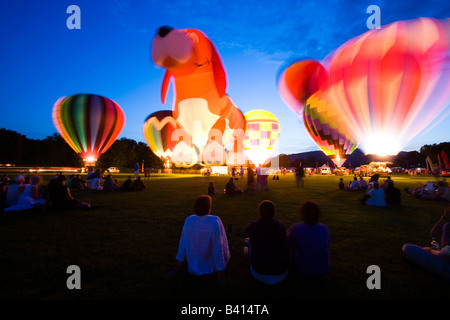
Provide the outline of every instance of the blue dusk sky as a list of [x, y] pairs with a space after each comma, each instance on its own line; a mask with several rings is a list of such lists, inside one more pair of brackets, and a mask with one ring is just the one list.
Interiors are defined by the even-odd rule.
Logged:
[[[120, 136], [145, 142], [141, 126], [148, 115], [159, 110], [170, 110], [172, 106], [171, 91], [167, 103], [163, 105], [160, 98], [160, 89], [164, 70], [154, 65], [150, 56], [151, 41], [160, 26], [167, 25], [177, 28], [194, 28], [203, 31], [217, 47], [225, 67], [228, 81], [227, 93], [243, 113], [256, 109], [264, 109], [276, 115], [280, 123], [279, 153], [292, 153], [319, 150], [306, 131], [302, 123], [280, 97], [277, 87], [277, 77], [282, 67], [288, 62], [304, 58], [313, 58], [319, 60], [348, 40], [367, 31], [366, 22], [370, 15], [366, 11], [368, 6], [377, 5], [381, 11], [381, 25], [421, 17], [450, 18], [450, 0], [424, 1], [377, 0], [321, 1], [273, 1], [199, 0], [195, 1], [113, 0], [108, 1], [66, 0], [39, 1], [5, 0], [0, 2], [0, 111], [0, 127], [16, 131], [32, 139], [42, 139], [56, 132], [51, 116], [53, 105], [58, 98], [78, 93], [93, 93], [105, 96], [117, 102], [125, 112], [126, 124]], [[437, 125], [420, 135], [404, 148], [406, 151], [419, 149], [422, 145], [449, 141], [450, 117], [446, 117]], [[80, 7], [81, 29], [69, 29], [65, 23], [70, 16], [66, 11], [71, 4]]]

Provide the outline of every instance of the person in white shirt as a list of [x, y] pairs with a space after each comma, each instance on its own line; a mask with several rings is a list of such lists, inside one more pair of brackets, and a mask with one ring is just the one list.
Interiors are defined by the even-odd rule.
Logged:
[[184, 261], [188, 262], [187, 263], [189, 273], [197, 276], [209, 274], [217, 273], [219, 285], [224, 285], [226, 281], [225, 274], [225, 269], [230, 259], [230, 254], [226, 232], [221, 220], [218, 216], [210, 215], [211, 209], [211, 197], [207, 195], [202, 195], [195, 200], [194, 207], [195, 214], [186, 218], [183, 228], [176, 257], [177, 262], [172, 270], [167, 274], [170, 276], [177, 274], [180, 270]]

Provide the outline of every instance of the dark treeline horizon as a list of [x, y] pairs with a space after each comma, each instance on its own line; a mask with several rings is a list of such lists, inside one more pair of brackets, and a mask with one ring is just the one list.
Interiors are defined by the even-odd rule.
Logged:
[[[17, 166], [41, 166], [48, 167], [52, 166], [83, 167], [84, 163], [80, 157], [66, 142], [59, 134], [55, 132], [44, 139], [31, 139], [15, 131], [0, 128], [0, 165], [11, 164]], [[126, 138], [116, 140], [107, 151], [100, 156], [95, 166], [99, 168], [117, 167], [123, 170], [129, 169], [133, 170], [135, 163], [144, 161], [145, 167], [156, 168], [163, 168], [163, 163], [151, 150], [146, 143]], [[422, 146], [418, 151], [401, 152], [397, 155], [389, 158], [393, 165], [404, 168], [418, 166], [426, 167], [426, 160], [428, 156], [434, 165], [444, 167], [442, 152], [450, 157], [450, 142], [442, 142], [442, 143]], [[332, 161], [325, 154], [321, 152], [310, 152], [291, 155], [279, 154], [279, 166], [284, 167], [295, 167], [300, 161], [305, 166], [316, 166], [317, 162], [321, 164], [329, 162], [332, 166]], [[362, 151], [357, 148], [343, 166], [356, 167], [371, 161], [379, 161], [375, 155], [364, 155]]]

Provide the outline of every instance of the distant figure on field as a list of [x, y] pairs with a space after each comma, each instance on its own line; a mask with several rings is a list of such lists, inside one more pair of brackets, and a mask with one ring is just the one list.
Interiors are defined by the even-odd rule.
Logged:
[[214, 182], [210, 182], [207, 190], [207, 194], [210, 196], [214, 196], [217, 192], [217, 190], [215, 186]]
[[297, 187], [303, 187], [304, 185], [304, 180], [305, 176], [304, 169], [301, 162], [300, 162], [295, 171], [296, 183]]
[[228, 196], [229, 195], [241, 194], [242, 192], [236, 184], [235, 185], [234, 178], [230, 178], [225, 187], [225, 192]]

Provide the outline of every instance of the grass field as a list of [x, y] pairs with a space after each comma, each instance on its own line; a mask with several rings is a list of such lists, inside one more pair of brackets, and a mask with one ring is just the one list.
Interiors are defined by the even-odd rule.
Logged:
[[[184, 272], [175, 278], [167, 278], [166, 274], [173, 266], [181, 231], [185, 218], [192, 213], [193, 199], [207, 191], [207, 178], [197, 175], [154, 175], [145, 182], [147, 189], [140, 192], [105, 193], [91, 190], [71, 191], [75, 197], [99, 207], [95, 210], [2, 213], [0, 220], [0, 266], [0, 299], [24, 300], [33, 299], [140, 299], [161, 300], [196, 299], [236, 301], [266, 299], [275, 300], [323, 299], [346, 300], [441, 299], [450, 296], [450, 284], [423, 271], [405, 261], [401, 253], [402, 244], [409, 242], [424, 245], [430, 244], [429, 230], [442, 214], [446, 203], [420, 200], [407, 196], [403, 187], [416, 188], [435, 178], [424, 177], [393, 176], [394, 183], [402, 192], [402, 207], [370, 208], [360, 203], [363, 192], [338, 191], [339, 176], [309, 176], [303, 188], [296, 188], [293, 175], [280, 176], [280, 180], [269, 179], [269, 191], [261, 191], [253, 195], [225, 196], [221, 191], [229, 177], [210, 177], [217, 184], [219, 192], [212, 200], [212, 214], [219, 216], [225, 225], [232, 225], [232, 257], [227, 270], [227, 284], [224, 288], [216, 289], [214, 281], [197, 281]], [[318, 202], [322, 209], [321, 222], [327, 225], [331, 234], [330, 258], [331, 262], [331, 278], [325, 281], [311, 283], [289, 278], [277, 286], [265, 286], [254, 281], [249, 273], [248, 258], [243, 252], [243, 230], [246, 224], [257, 219], [257, 205], [266, 198], [277, 203], [277, 217], [287, 228], [298, 220], [298, 208], [302, 202], [309, 199]], [[68, 290], [66, 268], [71, 265], [78, 265], [81, 271], [81, 290]], [[369, 276], [366, 268], [375, 264], [381, 269], [381, 289], [368, 289], [366, 282]], [[121, 184], [125, 179], [127, 174], [116, 174]], [[243, 189], [247, 181], [238, 179], [237, 184]], [[347, 184], [352, 177], [344, 175], [344, 180]], [[47, 182], [51, 176], [44, 176]]]

